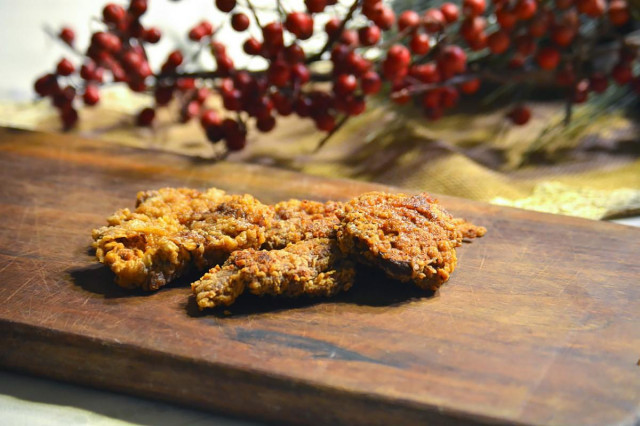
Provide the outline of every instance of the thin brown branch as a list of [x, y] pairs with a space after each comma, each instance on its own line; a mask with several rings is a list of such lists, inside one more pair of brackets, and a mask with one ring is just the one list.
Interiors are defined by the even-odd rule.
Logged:
[[260, 29], [262, 32], [263, 28], [258, 17], [256, 10], [251, 2], [251, 0], [246, 0], [248, 8], [249, 8], [255, 20], [257, 25]]
[[340, 26], [336, 32], [331, 36], [329, 36], [327, 41], [323, 47], [319, 52], [312, 56], [307, 59], [306, 63], [314, 62], [321, 59], [322, 55], [329, 50], [332, 46], [341, 36], [348, 22], [353, 16], [359, 5], [360, 0], [354, 0], [354, 1], [345, 17], [341, 22]]
[[340, 130], [340, 128], [344, 126], [344, 125], [350, 117], [348, 115], [344, 115], [342, 118], [330, 132], [321, 140], [320, 141], [314, 150], [314, 153], [319, 151], [329, 140], [336, 132]]

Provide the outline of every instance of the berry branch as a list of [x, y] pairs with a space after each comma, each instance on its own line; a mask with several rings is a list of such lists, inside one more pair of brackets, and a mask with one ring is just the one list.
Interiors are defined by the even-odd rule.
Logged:
[[[62, 57], [53, 71], [36, 79], [34, 90], [39, 96], [49, 98], [58, 111], [65, 130], [77, 124], [79, 102], [90, 108], [100, 102], [100, 88], [119, 83], [136, 92], [153, 94], [154, 106], [142, 109], [134, 119], [138, 126], [154, 126], [156, 109], [176, 105], [180, 122], [198, 119], [208, 140], [215, 145], [223, 141], [227, 153], [245, 147], [249, 129], [267, 133], [276, 126], [278, 118], [292, 115], [313, 121], [318, 130], [326, 133], [317, 146], [318, 150], [352, 117], [363, 113], [371, 96], [386, 96], [396, 104], [412, 103], [433, 121], [458, 104], [461, 96], [472, 96], [482, 90], [504, 93], [507, 87], [516, 86], [524, 96], [551, 82], [567, 93], [566, 119], [570, 120], [573, 106], [605, 92], [612, 83], [631, 92], [640, 93], [640, 77], [632, 71], [638, 66], [637, 46], [625, 38], [639, 27], [626, 0], [490, 0], [461, 0], [459, 4], [447, 2], [423, 11], [406, 10], [398, 15], [380, 0], [356, 0], [340, 6], [336, 0], [305, 0], [303, 10], [285, 10], [279, 0], [271, 8], [277, 18], [263, 23], [251, 0], [245, 3], [261, 33], [256, 38], [248, 33], [251, 19], [237, 7], [237, 0], [215, 0], [216, 8], [228, 16], [233, 30], [246, 35], [242, 47], [246, 54], [266, 60], [266, 69], [250, 71], [237, 66], [225, 43], [216, 38], [216, 27], [204, 19], [187, 32], [187, 37], [197, 47], [191, 55], [179, 50], [171, 51], [159, 69], [151, 69], [146, 51], [161, 39], [163, 33], [157, 28], [143, 26], [140, 20], [147, 10], [147, 0], [130, 0], [127, 8], [111, 3], [106, 5], [86, 51], [76, 47], [74, 31], [67, 27], [54, 35], [82, 59], [78, 63]], [[506, 117], [515, 125], [528, 123], [533, 113], [524, 103], [527, 99], [512, 99], [514, 105]], [[319, 51], [306, 53], [303, 42], [322, 31], [328, 38]], [[318, 14], [342, 11], [342, 16], [331, 18], [321, 30], [313, 26]], [[209, 53], [216, 64], [214, 69], [197, 69], [198, 58]], [[311, 71], [310, 67], [319, 61], [330, 64], [329, 72]], [[222, 102], [221, 109], [211, 109], [209, 100], [216, 95]]]

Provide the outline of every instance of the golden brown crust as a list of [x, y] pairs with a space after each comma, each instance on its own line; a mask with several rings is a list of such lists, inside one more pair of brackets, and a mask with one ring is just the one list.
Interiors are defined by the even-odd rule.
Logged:
[[164, 188], [159, 190], [140, 192], [137, 198], [137, 207], [133, 213], [127, 209], [120, 210], [108, 219], [108, 225], [94, 230], [92, 234], [98, 260], [110, 267], [116, 275], [117, 284], [126, 288], [140, 287], [145, 290], [156, 290], [184, 273], [192, 266], [204, 268], [223, 261], [232, 251], [250, 247], [258, 248], [265, 240], [265, 230], [269, 225], [273, 215], [269, 207], [262, 204], [249, 195], [229, 195], [218, 189], [213, 189], [203, 192], [182, 188]]
[[389, 277], [402, 281], [411, 281], [423, 288], [435, 290], [449, 278], [457, 263], [455, 248], [460, 245], [463, 237], [471, 237], [474, 229], [477, 236], [483, 231], [466, 222], [454, 219], [446, 210], [427, 194], [412, 195], [371, 192], [356, 198], [346, 204], [344, 216], [337, 235], [341, 249], [362, 262], [381, 268]]
[[353, 265], [340, 251], [334, 239], [322, 238], [306, 240], [296, 243], [279, 250], [259, 250], [249, 249], [234, 252], [223, 265], [214, 267], [199, 280], [191, 285], [200, 309], [232, 304], [245, 290], [257, 295], [281, 295], [292, 297], [301, 295], [316, 296], [331, 296], [352, 286], [355, 273]]
[[335, 231], [339, 222], [337, 215], [344, 203], [329, 201], [325, 203], [313, 201], [292, 199], [274, 204], [274, 220], [272, 226], [267, 230], [266, 241], [263, 248], [268, 249], [277, 249], [285, 247], [289, 244], [313, 238], [331, 238], [335, 236]]

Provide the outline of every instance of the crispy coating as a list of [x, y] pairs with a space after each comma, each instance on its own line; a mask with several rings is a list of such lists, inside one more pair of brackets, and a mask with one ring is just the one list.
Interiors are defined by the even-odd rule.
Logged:
[[314, 201], [293, 199], [274, 204], [274, 220], [272, 226], [267, 230], [266, 241], [263, 248], [268, 249], [278, 249], [283, 248], [292, 243], [314, 238], [334, 238], [336, 229], [340, 222], [338, 215], [344, 203], [330, 201], [323, 203]]
[[355, 274], [353, 263], [345, 257], [339, 249], [335, 239], [319, 238], [298, 242], [279, 250], [259, 250], [249, 249], [234, 252], [223, 265], [214, 267], [199, 280], [191, 285], [200, 309], [231, 305], [245, 290], [257, 295], [281, 295], [292, 297], [301, 295], [316, 296], [331, 296], [352, 286]]
[[455, 247], [459, 246], [464, 238], [471, 238], [484, 234], [485, 230], [460, 219], [455, 219], [441, 206], [427, 194], [412, 195], [371, 192], [355, 198], [345, 205], [343, 218], [337, 236], [341, 249], [361, 262], [379, 267], [390, 277], [402, 281], [411, 281], [422, 288], [435, 290], [449, 278], [457, 263]]
[[140, 287], [145, 290], [156, 290], [184, 273], [194, 265], [201, 269], [223, 261], [234, 250], [260, 246], [265, 241], [265, 231], [274, 216], [272, 210], [248, 195], [229, 195], [217, 188], [203, 192], [182, 188], [164, 188], [159, 190], [138, 193], [136, 209], [132, 212], [127, 209], [119, 210], [107, 220], [108, 225], [94, 230], [92, 234], [98, 260], [110, 267], [116, 275], [116, 284], [126, 288]]

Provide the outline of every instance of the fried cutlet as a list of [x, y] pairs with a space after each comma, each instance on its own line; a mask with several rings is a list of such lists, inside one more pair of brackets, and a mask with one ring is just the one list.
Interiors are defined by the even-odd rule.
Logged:
[[312, 296], [331, 296], [352, 286], [355, 273], [353, 264], [339, 249], [335, 239], [319, 238], [302, 241], [289, 245], [283, 249], [275, 250], [260, 250], [248, 249], [234, 252], [223, 265], [214, 267], [199, 280], [192, 284], [192, 289], [196, 296], [196, 300], [200, 309], [231, 305], [245, 290], [257, 295], [281, 295], [290, 297], [303, 295]]
[[324, 203], [313, 201], [292, 199], [274, 204], [274, 220], [271, 227], [267, 231], [264, 249], [278, 249], [283, 248], [292, 243], [314, 238], [334, 238], [337, 226], [340, 222], [337, 214], [342, 207], [343, 203], [331, 201]]
[[239, 249], [260, 247], [265, 242], [265, 231], [269, 226], [273, 217], [272, 209], [249, 195], [229, 195], [217, 188], [202, 192], [183, 188], [177, 189], [166, 188], [156, 191], [142, 192], [138, 194], [136, 209], [132, 212], [127, 209], [120, 210], [107, 220], [109, 225], [92, 231], [97, 258], [112, 269], [116, 276], [116, 284], [126, 288], [141, 288], [145, 290], [156, 290], [184, 273], [192, 266], [203, 269], [224, 261], [231, 252]]
[[360, 262], [380, 268], [390, 277], [402, 281], [412, 281], [421, 288], [434, 290], [447, 280], [454, 269], [457, 261], [455, 248], [460, 245], [463, 239], [483, 235], [485, 230], [460, 219], [454, 219], [446, 210], [427, 194], [412, 195], [371, 192], [362, 195], [346, 203], [337, 236], [341, 250]]

